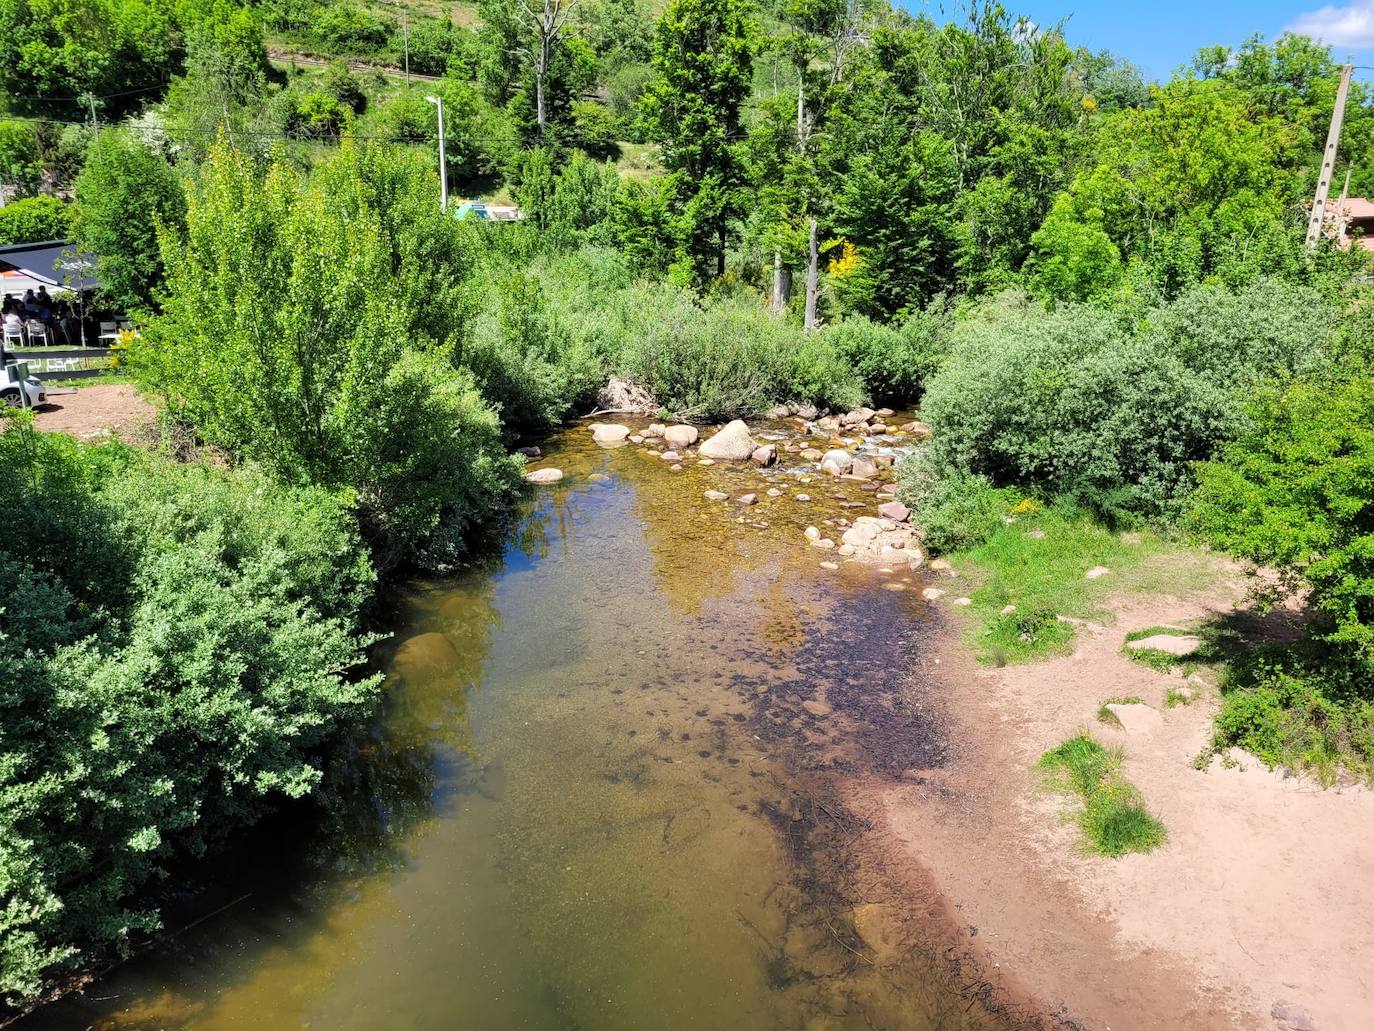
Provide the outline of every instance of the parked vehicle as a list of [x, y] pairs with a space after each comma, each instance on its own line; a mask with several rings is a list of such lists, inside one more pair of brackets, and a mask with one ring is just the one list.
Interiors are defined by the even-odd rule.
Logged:
[[0, 380], [0, 403], [11, 408], [31, 408], [46, 402], [46, 391], [41, 381], [29, 373], [28, 362], [12, 362], [5, 365], [3, 380]]

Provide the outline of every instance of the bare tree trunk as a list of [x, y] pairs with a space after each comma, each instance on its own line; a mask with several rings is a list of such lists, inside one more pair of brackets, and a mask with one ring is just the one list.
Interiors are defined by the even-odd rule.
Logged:
[[[773, 264], [773, 285], [771, 310], [774, 317], [781, 316], [784, 304], [782, 294], [783, 272], [780, 249], [775, 249]], [[0, 204], [3, 204], [3, 197], [0, 193]]]
[[797, 110], [796, 143], [798, 153], [804, 153], [806, 138], [806, 117], [804, 87], [804, 69], [798, 69], [799, 74], [797, 98]]
[[816, 316], [816, 311], [818, 280], [818, 258], [817, 221], [813, 217], [810, 221], [809, 244], [809, 260], [806, 285], [805, 312], [804, 326], [807, 331], [819, 328]]

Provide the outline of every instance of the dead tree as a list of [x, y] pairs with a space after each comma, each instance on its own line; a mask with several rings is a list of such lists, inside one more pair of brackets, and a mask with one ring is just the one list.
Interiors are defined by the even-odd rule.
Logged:
[[542, 144], [547, 120], [546, 99], [546, 80], [557, 40], [568, 21], [579, 0], [516, 0], [517, 11], [532, 31], [532, 39], [529, 45], [520, 49], [532, 62], [535, 77], [536, 109], [536, 142]]

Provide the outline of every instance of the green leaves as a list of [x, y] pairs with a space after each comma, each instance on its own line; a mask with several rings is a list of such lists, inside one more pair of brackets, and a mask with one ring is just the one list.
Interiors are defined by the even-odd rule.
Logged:
[[280, 488], [261, 474], [182, 465], [114, 444], [84, 450], [65, 437], [16, 428], [0, 435], [0, 460], [15, 473], [14, 489], [0, 496], [0, 518], [18, 526], [44, 511], [46, 529], [15, 556], [0, 559], [0, 991], [10, 1003], [34, 996], [68, 962], [88, 963], [156, 925], [156, 914], [128, 903], [173, 856], [198, 853], [262, 813], [274, 796], [299, 797], [319, 780], [313, 752], [336, 727], [364, 716], [376, 694], [377, 678], [355, 676], [366, 643], [352, 631], [375, 577], [347, 512], [335, 498], [316, 488]]

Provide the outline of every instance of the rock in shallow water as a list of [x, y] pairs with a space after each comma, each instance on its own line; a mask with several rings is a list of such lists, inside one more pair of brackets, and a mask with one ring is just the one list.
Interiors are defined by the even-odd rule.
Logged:
[[696, 442], [699, 435], [696, 427], [683, 424], [666, 427], [661, 434], [669, 446], [676, 448], [685, 448]]
[[700, 446], [699, 453], [706, 458], [740, 461], [750, 458], [758, 445], [750, 435], [748, 426], [742, 420], [733, 420]]
[[546, 468], [530, 472], [525, 475], [526, 482], [533, 484], [550, 484], [558, 482], [564, 477], [562, 471], [556, 468]]
[[728, 500], [729, 495], [725, 493], [713, 490], [708, 490], [704, 492], [704, 497], [709, 500], [718, 501]]
[[589, 427], [593, 435], [593, 439], [599, 443], [618, 443], [625, 440], [630, 434], [629, 428], [620, 424], [607, 424], [593, 423]]
[[904, 522], [910, 517], [909, 508], [900, 502], [892, 501], [878, 505], [878, 512], [881, 517], [893, 520], [897, 522]]
[[756, 465], [763, 467], [770, 467], [777, 459], [777, 449], [775, 445], [771, 444], [766, 444], [755, 449], [751, 454], [751, 461]]

